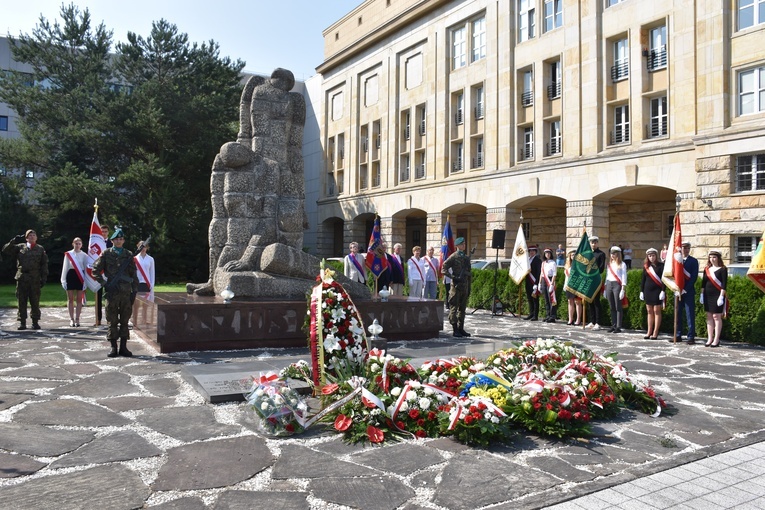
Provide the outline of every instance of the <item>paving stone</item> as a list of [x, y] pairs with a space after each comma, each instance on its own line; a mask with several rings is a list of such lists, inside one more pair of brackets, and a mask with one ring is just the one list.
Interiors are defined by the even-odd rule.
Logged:
[[203, 407], [174, 407], [162, 409], [147, 409], [142, 415], [137, 418], [138, 422], [152, 429], [174, 438], [187, 442], [206, 439], [218, 436], [235, 434], [241, 431], [240, 427], [217, 422], [211, 409]]
[[25, 380], [21, 381], [10, 381], [0, 380], [0, 393], [9, 394], [32, 393], [38, 390], [53, 389], [65, 383], [61, 381]]
[[28, 393], [17, 393], [13, 394], [0, 394], [0, 411], [8, 409], [26, 401], [32, 397], [32, 394]]
[[224, 492], [218, 499], [213, 510], [250, 510], [254, 508], [260, 508], [272, 510], [309, 510], [311, 506], [307, 499], [308, 493], [304, 492], [274, 492], [233, 490]]
[[201, 442], [170, 449], [167, 453], [167, 461], [161, 468], [153, 485], [154, 490], [166, 491], [187, 490], [196, 490], [230, 486], [252, 477], [273, 464], [274, 459], [263, 439], [255, 436], [245, 436], [234, 438]]
[[347, 476], [379, 476], [380, 472], [360, 465], [345, 461], [338, 460], [335, 456], [313, 450], [304, 446], [284, 445], [281, 454], [274, 467], [270, 476], [274, 479], [303, 478], [337, 478]]
[[192, 497], [183, 497], [154, 506], [146, 507], [147, 509], [156, 510], [207, 510], [208, 508], [206, 504], [200, 499]]
[[399, 507], [406, 501], [415, 496], [414, 491], [395, 478], [387, 476], [378, 476], [370, 478], [337, 478], [330, 481], [323, 479], [314, 479], [309, 482], [309, 490], [315, 497], [328, 502], [343, 505], [362, 510], [393, 510]]
[[175, 403], [175, 399], [155, 397], [133, 396], [126, 396], [98, 400], [98, 403], [114, 411], [119, 412], [134, 410], [140, 410], [152, 408], [162, 408], [169, 407]]
[[29, 404], [14, 415], [14, 421], [20, 423], [27, 423], [43, 425], [51, 425], [93, 427], [120, 426], [128, 424], [129, 420], [113, 412], [99, 406], [73, 399], [58, 399], [55, 400]]
[[[336, 457], [359, 452], [369, 449], [369, 445], [362, 443], [349, 443], [344, 441], [342, 437], [332, 430], [328, 429], [325, 433], [334, 437], [334, 439], [311, 446], [316, 450], [335, 455]], [[257, 430], [257, 428], [247, 427], [253, 430]]]
[[99, 373], [102, 371], [98, 366], [89, 364], [68, 364], [61, 367], [73, 374], [78, 375], [91, 375]]
[[411, 487], [415, 489], [419, 489], [426, 488], [435, 490], [437, 486], [437, 478], [441, 473], [441, 469], [435, 469], [433, 470], [428, 470], [409, 476], [408, 480]]
[[576, 468], [558, 458], [547, 456], [540, 456], [527, 459], [529, 465], [566, 482], [571, 482], [578, 483], [592, 480], [597, 476], [593, 473]]
[[440, 438], [430, 441], [427, 443], [429, 447], [436, 448], [443, 451], [454, 452], [460, 452], [473, 449], [469, 446], [461, 443], [453, 438], [449, 437], [443, 437], [445, 438]]
[[50, 393], [58, 395], [75, 395], [90, 398], [101, 398], [113, 396], [118, 396], [140, 392], [140, 388], [130, 383], [130, 375], [112, 371], [100, 373], [90, 377], [85, 378], [58, 388]]
[[81, 448], [51, 463], [51, 468], [59, 468], [92, 464], [102, 464], [129, 460], [160, 455], [164, 452], [133, 431], [125, 430], [97, 438]]
[[66, 354], [59, 352], [45, 352], [47, 353], [26, 355], [23, 357], [28, 363], [40, 366], [60, 366], [66, 363]]
[[70, 381], [78, 378], [70, 372], [58, 367], [45, 367], [33, 366], [31, 367], [25, 367], [2, 373], [3, 376], [30, 378], [36, 379], [57, 380]]
[[1, 371], [8, 369], [15, 368], [17, 368], [25, 365], [24, 364], [24, 363], [19, 361], [15, 361], [5, 360], [0, 359], [0, 375], [5, 375], [5, 373]]
[[142, 385], [144, 388], [155, 396], [164, 397], [176, 396], [179, 392], [179, 384], [176, 380], [168, 378], [164, 378], [160, 379], [155, 379], [143, 381]]
[[636, 450], [645, 453], [652, 454], [664, 457], [671, 455], [680, 451], [678, 447], [665, 446], [662, 442], [663, 436], [645, 435], [630, 431], [624, 431], [621, 435], [620, 445], [631, 450]]
[[433, 500], [437, 504], [452, 509], [472, 509], [513, 499], [542, 487], [557, 483], [556, 479], [548, 475], [493, 456], [484, 451], [460, 453], [451, 458], [443, 472]]
[[47, 466], [47, 464], [40, 462], [23, 455], [16, 455], [0, 452], [0, 478], [12, 478], [22, 476], [30, 475]]
[[72, 451], [94, 439], [95, 435], [92, 431], [80, 431], [53, 429], [39, 425], [12, 423], [0, 423], [0, 448], [17, 453], [42, 457], [55, 457]]
[[723, 390], [714, 390], [705, 392], [707, 395], [730, 402], [736, 402], [741, 405], [752, 404], [761, 404], [763, 395], [761, 391], [745, 388], [735, 388], [737, 389]]
[[439, 454], [438, 450], [416, 444], [405, 443], [383, 448], [377, 448], [352, 456], [351, 460], [368, 466], [372, 468], [395, 473], [401, 475], [407, 475], [419, 470], [438, 464], [444, 463], [445, 459]]
[[9, 487], [0, 487], [0, 498], [6, 510], [53, 508], [57, 510], [80, 510], [84, 508], [97, 508], [101, 510], [126, 510], [142, 507], [150, 491], [137, 474], [126, 467], [118, 465], [91, 468], [86, 470], [54, 476], [41, 477]]
[[158, 375], [179, 372], [183, 367], [183, 365], [176, 363], [163, 363], [154, 361], [150, 361], [145, 363], [131, 365], [124, 367], [124, 372], [135, 376]]
[[675, 379], [675, 383], [682, 384], [690, 388], [696, 389], [707, 390], [731, 389], [735, 388], [735, 384], [730, 382], [724, 381], [717, 377], [692, 377], [686, 378]]

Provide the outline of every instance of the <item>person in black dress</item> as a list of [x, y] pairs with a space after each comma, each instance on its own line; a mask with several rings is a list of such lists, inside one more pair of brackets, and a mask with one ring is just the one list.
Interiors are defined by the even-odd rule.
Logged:
[[653, 248], [649, 248], [646, 253], [641, 283], [640, 299], [644, 301], [646, 305], [648, 326], [645, 339], [657, 339], [659, 334], [661, 323], [663, 306], [666, 297], [664, 284], [661, 280], [661, 276], [663, 272], [664, 265], [659, 259], [658, 251]]
[[727, 292], [727, 268], [722, 261], [721, 252], [712, 249], [709, 254], [707, 263], [702, 280], [700, 301], [703, 305], [706, 313], [707, 333], [708, 339], [704, 347], [718, 347], [722, 328], [722, 321], [726, 310]]

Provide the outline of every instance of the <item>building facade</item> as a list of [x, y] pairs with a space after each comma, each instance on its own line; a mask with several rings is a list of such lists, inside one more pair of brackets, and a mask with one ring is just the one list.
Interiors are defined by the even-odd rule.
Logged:
[[[321, 106], [317, 113], [324, 160], [319, 181], [316, 242], [320, 256], [340, 255], [351, 240], [366, 244], [375, 214], [379, 214], [387, 244], [402, 243], [406, 254], [415, 245], [440, 247], [442, 227], [449, 216], [453, 231], [477, 247], [475, 256], [510, 256], [519, 224], [531, 244], [576, 247], [583, 231], [601, 237], [601, 246], [629, 245], [640, 260], [649, 246], [659, 249], [669, 240], [676, 210], [680, 212], [684, 239], [692, 241], [695, 255], [704, 258], [709, 248], [721, 249], [725, 262], [747, 262], [765, 224], [765, 0], [696, 0], [368, 0], [324, 31], [325, 60], [317, 69], [322, 76]], [[506, 230], [508, 239], [499, 253], [491, 248], [495, 230]]]

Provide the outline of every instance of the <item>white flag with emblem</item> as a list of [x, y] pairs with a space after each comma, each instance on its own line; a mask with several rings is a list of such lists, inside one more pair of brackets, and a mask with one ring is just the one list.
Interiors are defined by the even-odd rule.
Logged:
[[510, 266], [509, 270], [509, 274], [513, 281], [519, 286], [525, 277], [530, 271], [527, 243], [521, 225], [519, 225], [517, 236], [514, 247]]

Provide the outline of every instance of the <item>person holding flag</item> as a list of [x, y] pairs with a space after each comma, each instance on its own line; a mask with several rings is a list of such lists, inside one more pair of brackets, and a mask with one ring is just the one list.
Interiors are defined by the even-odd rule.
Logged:
[[509, 276], [515, 283], [519, 287], [518, 292], [518, 300], [517, 309], [520, 315], [521, 305], [521, 284], [525, 279], [530, 270], [529, 262], [528, 249], [521, 223], [518, 228], [516, 239], [513, 250], [509, 272]]
[[84, 290], [86, 287], [85, 278], [88, 259], [87, 254], [81, 250], [83, 244], [81, 238], [75, 237], [72, 244], [73, 249], [65, 252], [61, 275], [61, 284], [67, 294], [67, 306], [70, 319], [70, 327], [79, 327], [80, 317], [84, 299]]
[[723, 317], [727, 316], [727, 279], [728, 273], [720, 252], [716, 250], [710, 250], [703, 277], [702, 276], [700, 303], [705, 307], [708, 339], [704, 347], [718, 347], [722, 330], [722, 323]]
[[597, 331], [601, 329], [600, 324], [602, 312], [602, 306], [600, 296], [600, 291], [602, 288], [602, 275], [606, 267], [606, 256], [604, 252], [599, 249], [599, 236], [593, 236], [589, 239], [591, 251], [601, 279], [601, 282], [598, 288], [598, 293], [587, 300], [590, 304], [591, 321], [586, 327]]
[[689, 344], [695, 343], [695, 282], [698, 277], [699, 267], [698, 260], [690, 255], [691, 243], [682, 241], [682, 231], [679, 212], [675, 214], [673, 231], [668, 252], [668, 258], [665, 264], [662, 280], [675, 294], [675, 332], [670, 342], [682, 341], [682, 312], [684, 309], [688, 328], [687, 339]]
[[[564, 290], [580, 298], [589, 303], [596, 299], [600, 300], [600, 290], [602, 286], [602, 281], [600, 265], [600, 258], [593, 248], [594, 245], [597, 249], [597, 243], [593, 244], [591, 239], [588, 238], [586, 231], [584, 231], [579, 245], [569, 268], [569, 272], [567, 281], [564, 285]], [[586, 309], [582, 308], [585, 315], [582, 322], [586, 322]]]
[[443, 271], [443, 264], [455, 250], [455, 245], [452, 231], [450, 223], [450, 216], [447, 212], [447, 218], [442, 233], [439, 270], [444, 277], [445, 295], [445, 308], [449, 310], [449, 297], [452, 279]]
[[92, 272], [92, 267], [95, 262], [107, 248], [112, 247], [112, 242], [107, 239], [109, 235], [109, 229], [107, 225], [101, 226], [98, 219], [97, 214], [98, 205], [95, 205], [95, 211], [91, 226], [88, 253], [88, 262], [86, 274], [86, 284], [90, 290], [96, 293], [95, 304], [95, 321], [94, 326], [101, 326], [103, 314], [103, 291], [100, 284], [94, 278]]
[[388, 269], [388, 263], [386, 255], [385, 248], [381, 235], [381, 226], [379, 216], [376, 216], [369, 242], [368, 250], [366, 255], [365, 264], [373, 275], [375, 283], [374, 293], [376, 297], [380, 289], [379, 284], [379, 279]]
[[535, 244], [528, 247], [529, 259], [528, 263], [530, 270], [526, 276], [525, 281], [525, 286], [527, 299], [529, 306], [529, 315], [523, 318], [524, 320], [537, 321], [539, 310], [539, 279], [542, 263], [537, 254], [538, 248]]

